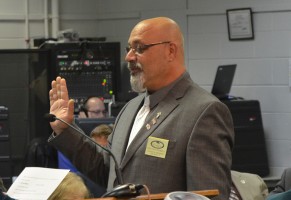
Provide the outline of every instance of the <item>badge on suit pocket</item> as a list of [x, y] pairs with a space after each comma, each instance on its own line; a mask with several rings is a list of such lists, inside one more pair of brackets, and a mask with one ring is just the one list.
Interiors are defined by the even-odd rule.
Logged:
[[146, 148], [145, 155], [153, 156], [154, 157], [165, 158], [166, 156], [167, 151], [168, 147], [169, 140], [164, 139], [150, 136], [148, 139]]

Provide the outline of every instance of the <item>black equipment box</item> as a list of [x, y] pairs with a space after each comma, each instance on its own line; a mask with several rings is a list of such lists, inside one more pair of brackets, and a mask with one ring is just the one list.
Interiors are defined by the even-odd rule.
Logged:
[[0, 140], [8, 140], [9, 136], [8, 118], [8, 108], [4, 106], [0, 106]]
[[261, 113], [260, 105], [259, 101], [255, 100], [235, 100], [231, 101], [223, 101], [229, 108], [233, 118], [235, 137], [235, 142], [233, 151], [232, 156], [232, 170], [257, 174], [263, 177], [269, 175], [269, 169], [267, 153], [264, 133], [262, 120]]
[[11, 185], [12, 177], [11, 161], [10, 142], [9, 134], [8, 113], [8, 108], [4, 106], [0, 106], [0, 176], [2, 179], [4, 184], [7, 188]]
[[91, 96], [96, 96], [103, 99], [104, 103], [108, 103], [112, 100], [113, 96], [118, 94], [119, 86], [121, 84], [118, 80], [120, 77], [121, 70], [120, 57], [120, 42], [87, 42], [79, 42], [59, 43], [47, 44], [42, 47], [46, 49], [50, 49], [51, 53], [52, 66], [49, 70], [49, 82], [59, 76], [66, 79], [68, 90], [70, 94], [70, 98], [75, 100], [75, 112], [78, 112], [86, 99]]

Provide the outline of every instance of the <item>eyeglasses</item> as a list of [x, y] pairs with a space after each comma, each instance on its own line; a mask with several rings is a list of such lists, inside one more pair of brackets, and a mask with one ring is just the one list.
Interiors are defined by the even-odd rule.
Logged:
[[127, 53], [131, 50], [134, 52], [132, 53], [135, 53], [142, 54], [144, 51], [153, 46], [167, 43], [170, 43], [170, 41], [166, 41], [162, 42], [147, 44], [137, 44], [135, 48], [131, 47], [132, 46], [127, 46], [125, 49]]
[[87, 112], [90, 112], [95, 114], [98, 115], [102, 113], [104, 115], [108, 114], [107, 113], [106, 110], [101, 111], [103, 110], [92, 111], [88, 110]]

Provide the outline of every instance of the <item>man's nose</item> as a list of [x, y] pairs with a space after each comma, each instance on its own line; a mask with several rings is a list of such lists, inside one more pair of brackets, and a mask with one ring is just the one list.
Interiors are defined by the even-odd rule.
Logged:
[[130, 49], [126, 54], [125, 59], [125, 61], [129, 62], [137, 60], [136, 59], [136, 55], [133, 50], [134, 49]]

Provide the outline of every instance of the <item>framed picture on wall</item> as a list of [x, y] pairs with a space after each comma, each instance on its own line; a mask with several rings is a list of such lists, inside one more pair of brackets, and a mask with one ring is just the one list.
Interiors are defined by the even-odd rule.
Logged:
[[250, 40], [254, 39], [253, 20], [252, 13], [252, 9], [250, 8], [240, 8], [236, 9], [232, 9], [226, 10], [227, 18], [228, 32], [229, 40]]

